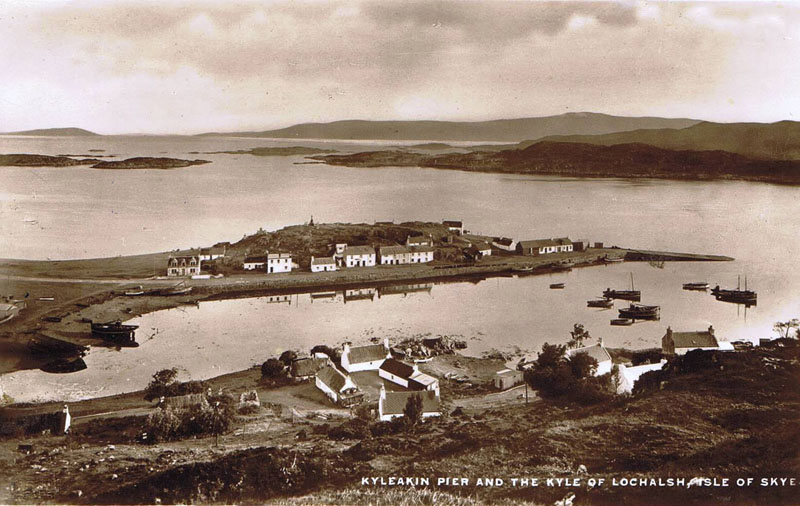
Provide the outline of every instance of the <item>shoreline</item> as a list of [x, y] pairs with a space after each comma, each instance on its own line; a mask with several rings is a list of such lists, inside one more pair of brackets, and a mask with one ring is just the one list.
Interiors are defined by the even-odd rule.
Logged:
[[[357, 268], [323, 273], [300, 271], [283, 274], [244, 274], [217, 279], [195, 280], [182, 278], [140, 279], [131, 278], [70, 280], [59, 277], [48, 284], [45, 278], [27, 278], [15, 274], [14, 281], [28, 287], [32, 283], [47, 287], [59, 302], [52, 304], [35, 300], [14, 319], [0, 326], [0, 375], [26, 369], [39, 368], [56, 359], [73, 358], [76, 354], [52, 352], [33, 355], [27, 348], [27, 343], [37, 335], [78, 346], [114, 346], [91, 336], [88, 321], [126, 321], [152, 312], [209, 301], [314, 292], [390, 286], [406, 283], [473, 282], [494, 277], [540, 275], [573, 268], [605, 265], [604, 259], [608, 257], [622, 257], [637, 261], [731, 261], [731, 257], [688, 254], [616, 248], [602, 248], [579, 252], [554, 254], [542, 256], [496, 255], [468, 265], [419, 264]], [[119, 289], [126, 285], [138, 284], [151, 287], [173, 284], [181, 280], [193, 289], [191, 294], [175, 296], [150, 295], [138, 296], [124, 296]], [[80, 290], [79, 296], [62, 301], [70, 290]], [[54, 316], [60, 321], [43, 321]], [[26, 264], [36, 267], [37, 262]]]

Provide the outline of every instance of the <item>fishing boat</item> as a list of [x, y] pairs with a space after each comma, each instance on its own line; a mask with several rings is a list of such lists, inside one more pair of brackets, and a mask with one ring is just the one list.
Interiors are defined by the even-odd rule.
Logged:
[[748, 305], [748, 306], [757, 304], [757, 293], [747, 289], [747, 278], [745, 278], [745, 287], [743, 291], [740, 287], [740, 276], [737, 285], [737, 289], [721, 289], [718, 284], [711, 290], [711, 294], [719, 301], [730, 302]]
[[660, 320], [660, 306], [652, 305], [647, 305], [631, 303], [628, 308], [619, 308], [619, 318], [628, 318], [634, 320]]
[[106, 340], [125, 343], [135, 341], [135, 330], [138, 329], [138, 325], [131, 325], [123, 324], [118, 319], [117, 321], [102, 323], [91, 323], [91, 327], [92, 335]]
[[606, 263], [617, 263], [624, 262], [624, 257], [609, 257], [607, 256], [602, 259]]
[[614, 303], [613, 299], [607, 298], [603, 298], [595, 299], [587, 301], [587, 307], [604, 308], [612, 308]]
[[554, 284], [550, 284], [549, 287], [551, 289], [561, 289], [565, 288], [565, 283], [552, 283]]
[[138, 286], [128, 288], [122, 293], [126, 296], [140, 296], [145, 294], [145, 290], [144, 292], [142, 285], [138, 285]]
[[534, 266], [523, 266], [521, 267], [514, 267], [513, 270], [515, 272], [523, 272], [521, 273], [531, 272], [534, 270]]
[[634, 320], [633, 319], [625, 318], [617, 318], [619, 319], [614, 319], [610, 320], [610, 324], [614, 326], [628, 326], [633, 324]]
[[38, 297], [39, 302], [40, 301], [54, 301], [55, 299], [55, 297], [49, 296]]
[[613, 290], [608, 288], [602, 293], [603, 297], [611, 299], [618, 299], [631, 301], [635, 302], [639, 302], [641, 299], [641, 292], [634, 289], [633, 276], [631, 272], [631, 290]]
[[159, 290], [159, 294], [165, 296], [172, 296], [189, 294], [192, 290], [192, 287], [183, 285], [183, 283], [178, 283], [180, 284], [174, 286], [162, 289]]
[[689, 283], [684, 283], [682, 286], [684, 290], [688, 290], [703, 291], [707, 290], [709, 288], [709, 284], [706, 282], [693, 282]]

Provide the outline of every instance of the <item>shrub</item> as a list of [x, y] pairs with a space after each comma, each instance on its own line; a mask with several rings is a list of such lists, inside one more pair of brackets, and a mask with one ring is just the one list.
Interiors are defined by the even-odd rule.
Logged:
[[261, 371], [262, 377], [269, 378], [273, 378], [278, 376], [284, 373], [285, 367], [283, 363], [279, 360], [274, 358], [270, 358], [262, 364]]

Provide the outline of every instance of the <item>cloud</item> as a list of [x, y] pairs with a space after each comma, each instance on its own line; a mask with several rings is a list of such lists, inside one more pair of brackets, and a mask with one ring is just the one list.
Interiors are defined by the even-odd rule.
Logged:
[[0, 130], [78, 123], [78, 115], [86, 127], [108, 132], [226, 130], [277, 127], [296, 122], [354, 118], [414, 118], [473, 119], [551, 114], [582, 109], [622, 114], [651, 114], [730, 118], [738, 111], [771, 119], [800, 114], [798, 101], [787, 92], [760, 93], [758, 80], [787, 86], [797, 81], [798, 6], [742, 3], [578, 2], [469, 1], [463, 2], [224, 2], [106, 2], [81, 0], [67, 3], [0, 2], [0, 62], [6, 78], [0, 90]]

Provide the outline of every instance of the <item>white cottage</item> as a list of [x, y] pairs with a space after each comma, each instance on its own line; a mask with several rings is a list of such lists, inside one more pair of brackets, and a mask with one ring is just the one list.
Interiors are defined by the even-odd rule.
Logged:
[[267, 256], [252, 256], [244, 258], [243, 266], [244, 270], [254, 270], [265, 269], [267, 262]]
[[555, 239], [548, 239], [521, 241], [517, 244], [517, 252], [523, 255], [535, 256], [539, 255], [556, 253], [573, 252], [573, 243], [567, 238], [557, 238]]
[[420, 263], [426, 263], [433, 260], [434, 248], [430, 246], [409, 247], [405, 246], [396, 245], [394, 246], [384, 246], [379, 248], [380, 261], [381, 265], [394, 265]]
[[369, 370], [378, 370], [386, 359], [391, 358], [391, 354], [389, 348], [388, 339], [384, 339], [384, 343], [355, 347], [351, 347], [348, 342], [343, 345], [343, 350], [341, 360], [342, 368], [349, 372], [353, 372]]
[[384, 361], [378, 370], [380, 377], [408, 389], [415, 390], [430, 390], [439, 393], [439, 384], [438, 379], [419, 371], [418, 367], [415, 363], [413, 366], [397, 360], [393, 358], [389, 358]]
[[663, 359], [658, 363], [627, 367], [621, 363], [618, 367], [617, 382], [617, 394], [631, 393], [636, 382], [644, 374], [651, 371], [660, 370], [663, 368], [667, 361]]
[[336, 271], [337, 267], [335, 259], [332, 257], [316, 257], [312, 256], [311, 261], [311, 272], [321, 272]]
[[330, 366], [325, 366], [316, 373], [315, 385], [319, 389], [335, 403], [342, 405], [350, 405], [349, 401], [357, 397], [359, 392], [356, 384], [349, 375], [344, 375], [337, 368]]
[[347, 246], [343, 253], [344, 263], [347, 268], [357, 267], [372, 267], [376, 265], [376, 253], [374, 248], [370, 246]]
[[603, 345], [601, 341], [596, 344], [589, 346], [567, 350], [566, 355], [568, 359], [580, 353], [584, 353], [595, 359], [597, 362], [597, 368], [594, 374], [596, 377], [610, 372], [613, 366], [612, 358], [609, 353]]
[[409, 399], [413, 396], [418, 395], [422, 401], [422, 418], [436, 417], [441, 416], [440, 405], [440, 399], [438, 393], [433, 391], [409, 392], [389, 392], [382, 386], [380, 391], [379, 406], [379, 419], [382, 421], [389, 421], [395, 418], [404, 416], [404, 411]]

